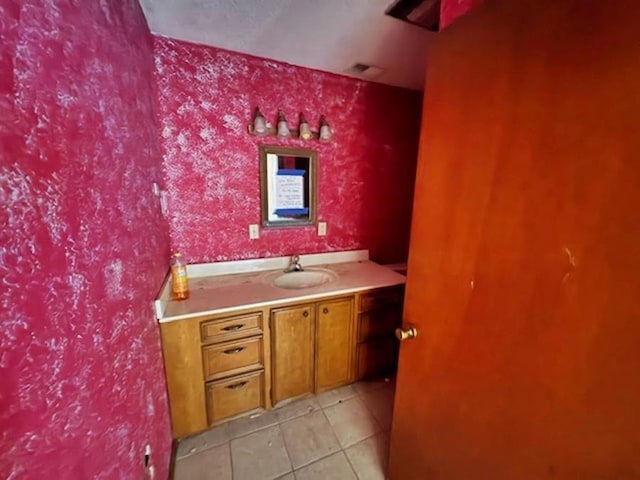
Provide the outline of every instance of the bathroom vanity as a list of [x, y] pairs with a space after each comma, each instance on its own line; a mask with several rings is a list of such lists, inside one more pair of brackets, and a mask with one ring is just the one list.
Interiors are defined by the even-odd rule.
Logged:
[[275, 407], [294, 399], [351, 383], [362, 378], [390, 373], [396, 368], [398, 349], [393, 330], [400, 325], [405, 276], [369, 261], [367, 251], [302, 256], [303, 272], [283, 273], [289, 258], [265, 259], [190, 266], [191, 299], [179, 302], [169, 300], [168, 279], [156, 304], [156, 312], [160, 325], [174, 439], [190, 435], [232, 418]]

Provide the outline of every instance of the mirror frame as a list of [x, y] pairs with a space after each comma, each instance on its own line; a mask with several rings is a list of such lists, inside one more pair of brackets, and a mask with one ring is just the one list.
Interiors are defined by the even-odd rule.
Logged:
[[[317, 220], [316, 216], [317, 202], [317, 151], [310, 149], [292, 147], [261, 145], [259, 148], [260, 172], [261, 206], [261, 210], [262, 224], [263, 228], [285, 228], [315, 225]], [[305, 175], [309, 194], [309, 213], [306, 217], [278, 220], [269, 220], [269, 211], [273, 209], [274, 205], [269, 205], [269, 191], [275, 188], [268, 176], [268, 156], [272, 154], [299, 157], [309, 157], [309, 163], [308, 175]]]

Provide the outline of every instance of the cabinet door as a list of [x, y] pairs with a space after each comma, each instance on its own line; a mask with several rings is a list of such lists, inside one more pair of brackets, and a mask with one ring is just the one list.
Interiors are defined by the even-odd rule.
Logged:
[[349, 383], [352, 377], [352, 368], [354, 353], [353, 330], [353, 299], [341, 299], [339, 300], [318, 303], [317, 310], [316, 351], [316, 392]]
[[357, 379], [369, 378], [392, 373], [397, 368], [397, 343], [395, 339], [390, 338], [388, 339], [379, 339], [358, 344], [357, 349]]
[[277, 309], [271, 312], [272, 366], [272, 401], [274, 405], [285, 399], [312, 393], [314, 389], [314, 353], [315, 319], [314, 304]]
[[395, 338], [395, 329], [401, 325], [401, 312], [399, 308], [384, 308], [359, 314], [359, 320], [358, 341], [365, 341], [382, 338]]

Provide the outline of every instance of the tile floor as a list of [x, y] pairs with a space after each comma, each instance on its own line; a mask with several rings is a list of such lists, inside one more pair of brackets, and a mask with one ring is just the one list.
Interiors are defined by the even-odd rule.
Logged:
[[387, 379], [379, 379], [346, 386], [289, 404], [254, 417], [236, 420], [183, 440], [177, 445], [174, 480], [197, 480], [204, 479], [227, 480], [385, 480], [394, 391], [394, 381]]

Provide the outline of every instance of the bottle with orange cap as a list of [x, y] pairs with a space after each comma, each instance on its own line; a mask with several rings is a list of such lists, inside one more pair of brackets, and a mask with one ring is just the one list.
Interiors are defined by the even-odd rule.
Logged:
[[172, 298], [175, 300], [185, 300], [189, 298], [189, 290], [188, 283], [187, 266], [182, 257], [181, 254], [176, 252], [172, 255], [171, 262], [172, 290]]

